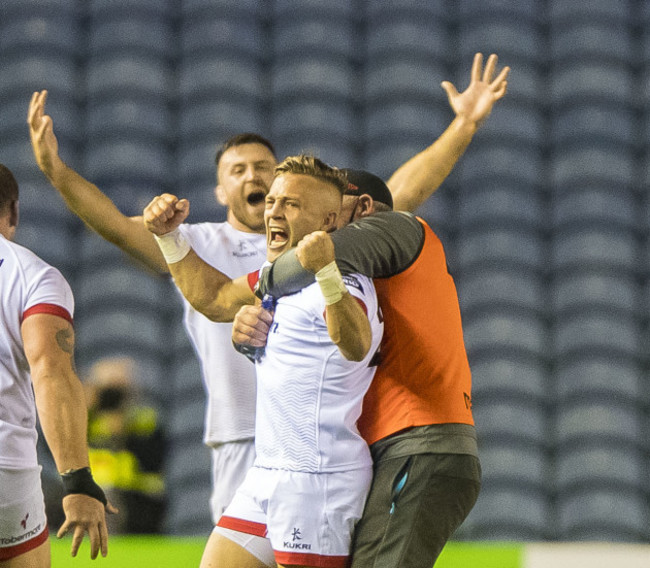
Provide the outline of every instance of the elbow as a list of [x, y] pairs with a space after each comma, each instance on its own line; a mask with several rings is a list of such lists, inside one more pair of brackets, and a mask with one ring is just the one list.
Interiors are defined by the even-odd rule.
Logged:
[[359, 340], [343, 348], [339, 346], [342, 354], [347, 360], [355, 362], [361, 362], [367, 355], [371, 346], [371, 342], [370, 338], [366, 338], [360, 337]]

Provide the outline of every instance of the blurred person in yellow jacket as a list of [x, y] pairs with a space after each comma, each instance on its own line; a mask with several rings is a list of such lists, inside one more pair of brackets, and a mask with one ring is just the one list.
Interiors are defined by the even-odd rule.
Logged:
[[112, 357], [98, 360], [91, 368], [85, 383], [87, 403], [89, 411], [88, 438], [90, 463], [95, 477], [105, 488], [112, 501], [118, 504], [122, 514], [111, 529], [114, 533], [161, 533], [165, 509], [165, 486], [163, 472], [166, 448], [165, 435], [156, 410], [140, 402], [140, 394], [137, 384], [137, 363], [130, 358]]

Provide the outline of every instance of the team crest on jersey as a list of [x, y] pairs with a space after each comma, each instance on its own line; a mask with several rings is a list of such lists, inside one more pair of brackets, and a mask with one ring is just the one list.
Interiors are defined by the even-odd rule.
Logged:
[[348, 286], [358, 289], [361, 293], [365, 293], [363, 287], [360, 282], [355, 276], [349, 275], [344, 275], [342, 278], [344, 283]]
[[239, 241], [232, 252], [233, 256], [241, 258], [256, 256], [260, 253], [253, 245], [246, 241]]

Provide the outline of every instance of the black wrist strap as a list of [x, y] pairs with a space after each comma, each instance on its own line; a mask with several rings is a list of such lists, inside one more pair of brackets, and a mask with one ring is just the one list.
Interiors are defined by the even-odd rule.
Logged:
[[79, 469], [61, 474], [62, 479], [66, 495], [75, 494], [81, 494], [86, 495], [99, 501], [105, 506], [107, 505], [107, 500], [103, 490], [93, 479], [91, 471], [89, 467]]

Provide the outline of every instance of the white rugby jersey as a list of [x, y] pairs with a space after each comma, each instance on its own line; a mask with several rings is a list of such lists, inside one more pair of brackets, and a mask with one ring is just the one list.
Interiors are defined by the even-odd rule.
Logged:
[[[185, 325], [199, 359], [208, 395], [205, 420], [204, 442], [212, 446], [222, 443], [255, 437], [256, 378], [254, 365], [232, 347], [232, 323], [214, 323], [198, 312], [183, 298]], [[199, 257], [230, 277], [235, 278], [257, 270], [266, 260], [266, 239], [264, 234], [249, 233], [238, 231], [228, 223], [181, 224], [180, 229]]]
[[358, 433], [356, 423], [361, 411], [363, 397], [377, 368], [370, 364], [379, 346], [383, 331], [374, 285], [366, 276], [352, 275], [343, 277], [348, 290], [365, 304], [372, 331], [372, 346], [362, 362], [347, 361], [328, 335], [325, 317], [325, 302], [319, 285], [315, 283], [295, 294], [278, 299], [264, 355], [257, 364], [258, 384], [256, 446], [256, 465], [260, 467], [317, 473], [349, 470], [372, 466], [368, 446]]
[[37, 440], [36, 421], [36, 409], [29, 370], [20, 329], [24, 318], [36, 313], [47, 313], [57, 315], [72, 322], [74, 303], [72, 292], [68, 284], [59, 271], [46, 263], [29, 250], [0, 236], [0, 454], [0, 467], [7, 468], [33, 467], [37, 465], [36, 444]]

